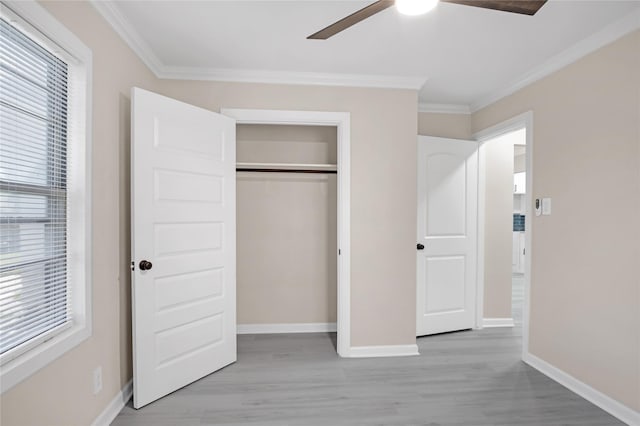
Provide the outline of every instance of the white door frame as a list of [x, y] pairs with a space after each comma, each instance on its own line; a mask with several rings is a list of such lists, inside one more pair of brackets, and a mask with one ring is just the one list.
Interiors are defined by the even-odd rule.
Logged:
[[523, 317], [522, 321], [523, 345], [522, 350], [523, 358], [528, 352], [529, 338], [530, 287], [532, 250], [533, 202], [533, 112], [529, 111], [473, 134], [473, 138], [479, 142], [479, 153], [478, 184], [479, 188], [478, 205], [478, 253], [477, 286], [476, 328], [482, 328], [483, 316], [484, 295], [485, 227], [486, 165], [485, 149], [484, 142], [493, 139], [506, 133], [524, 128], [526, 129], [526, 192], [525, 197], [527, 220], [525, 231], [525, 259]]
[[238, 124], [300, 125], [315, 126], [331, 126], [337, 128], [337, 192], [338, 196], [337, 205], [337, 241], [338, 245], [337, 280], [337, 353], [343, 357], [349, 357], [351, 352], [350, 325], [350, 113], [346, 112], [291, 111], [281, 110], [239, 109], [221, 108], [221, 113], [235, 119]]

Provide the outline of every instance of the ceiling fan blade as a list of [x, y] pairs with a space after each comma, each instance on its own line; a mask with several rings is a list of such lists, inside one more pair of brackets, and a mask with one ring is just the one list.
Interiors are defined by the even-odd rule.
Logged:
[[379, 0], [371, 4], [340, 20], [317, 32], [307, 37], [307, 39], [319, 39], [324, 40], [334, 35], [379, 12], [388, 8], [394, 4], [394, 0]]
[[502, 11], [529, 15], [533, 15], [545, 4], [547, 0], [439, 0], [442, 2], [452, 3]]

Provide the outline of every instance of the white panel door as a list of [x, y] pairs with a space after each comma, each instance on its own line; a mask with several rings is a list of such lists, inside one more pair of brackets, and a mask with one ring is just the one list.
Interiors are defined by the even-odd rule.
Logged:
[[417, 336], [467, 329], [474, 326], [475, 308], [477, 245], [477, 198], [478, 142], [420, 136], [418, 140], [418, 176], [417, 273]]
[[139, 408], [229, 364], [236, 360], [235, 227], [235, 120], [134, 87], [132, 95], [132, 305], [134, 379], [134, 407]]

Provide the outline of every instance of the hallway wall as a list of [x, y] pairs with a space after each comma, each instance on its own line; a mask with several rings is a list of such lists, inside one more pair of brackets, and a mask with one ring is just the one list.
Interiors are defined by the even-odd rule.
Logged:
[[640, 255], [640, 221], [623, 219], [640, 217], [640, 46], [640, 31], [637, 30], [472, 115], [472, 129], [474, 133], [527, 111], [533, 111], [533, 197], [552, 197], [552, 215], [532, 218], [527, 225], [531, 226], [533, 247], [531, 286], [530, 352], [536, 356], [625, 405], [640, 412], [640, 279], [637, 266]]

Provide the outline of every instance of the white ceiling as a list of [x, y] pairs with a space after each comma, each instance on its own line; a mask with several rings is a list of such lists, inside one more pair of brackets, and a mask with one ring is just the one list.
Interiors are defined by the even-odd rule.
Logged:
[[[359, 78], [363, 81], [388, 78], [391, 85], [417, 87], [424, 83], [418, 95], [422, 103], [437, 104], [474, 105], [524, 78], [533, 71], [555, 60], [567, 49], [585, 46], [585, 39], [623, 25], [640, 27], [640, 0], [615, 1], [551, 0], [533, 17], [441, 2], [430, 14], [417, 17], [407, 17], [390, 8], [325, 41], [307, 40], [306, 36], [367, 5], [370, 1], [127, 1], [109, 2], [111, 22], [157, 71], [180, 71], [180, 75], [215, 79], [216, 75], [250, 76], [258, 82], [261, 75], [300, 81], [310, 78], [338, 74], [350, 81]], [[96, 2], [96, 7], [104, 13], [105, 7]]]

